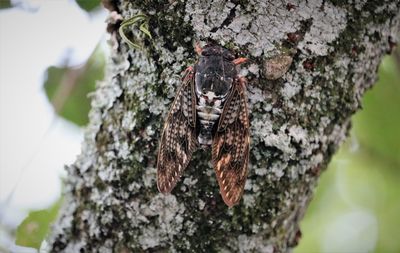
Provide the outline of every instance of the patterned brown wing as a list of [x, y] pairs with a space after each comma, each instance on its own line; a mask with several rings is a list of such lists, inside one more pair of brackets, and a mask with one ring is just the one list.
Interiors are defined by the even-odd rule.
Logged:
[[165, 123], [159, 147], [157, 169], [157, 185], [160, 192], [165, 193], [169, 193], [175, 186], [185, 168], [186, 168], [197, 145], [197, 140], [195, 135], [196, 117], [196, 111], [195, 107], [196, 103], [196, 99], [194, 91], [194, 81], [192, 68], [189, 68], [183, 80], [183, 82], [175, 98]]
[[243, 193], [245, 183], [248, 169], [249, 151], [250, 140], [249, 135], [249, 121], [247, 105], [247, 99], [245, 83], [242, 79], [236, 80], [231, 93], [227, 99], [220, 119], [217, 131], [213, 139], [212, 153], [213, 163], [220, 189], [220, 192], [225, 203], [230, 207], [238, 203]]

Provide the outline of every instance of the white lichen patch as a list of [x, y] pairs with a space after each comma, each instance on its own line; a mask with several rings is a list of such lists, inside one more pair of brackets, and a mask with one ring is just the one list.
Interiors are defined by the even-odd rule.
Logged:
[[250, 207], [254, 206], [255, 202], [255, 196], [250, 194], [244, 194], [243, 197], [243, 204], [248, 208], [252, 208]]
[[[271, 164], [271, 165], [268, 172], [273, 173], [274, 177], [277, 179], [281, 178], [285, 173], [285, 168], [287, 167], [287, 163], [285, 162], [278, 162]], [[268, 175], [271, 176], [271, 174]]]
[[165, 105], [165, 101], [161, 99], [157, 98], [154, 98], [153, 102], [149, 107], [149, 112], [155, 115], [159, 115], [164, 112], [166, 106]]
[[153, 139], [152, 138], [152, 136], [154, 136], [156, 132], [157, 131], [153, 128], [155, 127], [150, 125], [148, 126], [147, 126], [145, 130], [145, 134], [144, 139], [149, 140]]
[[146, 168], [146, 169], [142, 177], [142, 181], [145, 187], [150, 187], [154, 185], [156, 181], [156, 168]]
[[361, 9], [362, 11], [363, 6], [369, 1], [367, 0], [356, 0], [354, 1], [355, 7], [356, 9], [360, 11]]
[[267, 96], [264, 96], [263, 92], [261, 89], [254, 86], [248, 86], [248, 90], [249, 90], [248, 94], [249, 102], [249, 109], [251, 110], [254, 105], [260, 103], [260, 102], [264, 102], [266, 100]]
[[[83, 239], [85, 238], [81, 238], [81, 239], [72, 244], [68, 244], [66, 248], [65, 249], [64, 248], [65, 252], [81, 252], [81, 249], [84, 249], [87, 243], [85, 242], [87, 241]], [[110, 252], [109, 250], [108, 252]]]
[[247, 180], [246, 181], [244, 189], [247, 190], [252, 190], [253, 184], [253, 180], [249, 179]]
[[197, 183], [198, 179], [196, 179], [190, 176], [186, 177], [185, 177], [183, 181], [183, 185], [184, 184], [190, 187], [195, 185]]
[[125, 111], [122, 121], [122, 128], [126, 131], [132, 131], [136, 124], [136, 117], [135, 119], [136, 113], [132, 111], [127, 111], [126, 113]]
[[76, 210], [77, 206], [76, 202], [72, 200], [70, 195], [67, 195], [64, 204], [63, 204], [61, 209], [64, 215], [60, 217], [59, 218], [57, 225], [53, 226], [52, 229], [52, 234], [55, 235], [64, 233], [63, 229], [68, 228], [70, 228], [72, 223], [73, 217], [73, 212]]
[[273, 253], [274, 251], [274, 247], [267, 242], [269, 241], [264, 240], [262, 236], [258, 235], [248, 236], [244, 234], [240, 235], [239, 235], [236, 242], [238, 247], [238, 252], [242, 253], [249, 252], [254, 252], [269, 253]]
[[132, 206], [131, 210], [135, 211], [129, 216], [133, 216], [133, 219], [138, 219], [147, 223], [148, 223], [148, 219], [145, 217], [158, 217], [159, 226], [155, 227], [151, 225], [150, 226], [142, 227], [141, 233], [138, 238], [140, 246], [144, 249], [152, 248], [158, 246], [162, 246], [166, 240], [170, 239], [175, 235], [179, 233], [183, 226], [184, 218], [180, 215], [185, 212], [184, 206], [178, 203], [173, 195], [163, 196], [165, 195], [158, 194], [150, 201], [149, 205]]
[[301, 143], [306, 144], [307, 142], [308, 135], [307, 131], [300, 126], [291, 126], [289, 129], [289, 134], [297, 143]]
[[162, 238], [158, 232], [158, 229], [152, 226], [150, 226], [143, 230], [142, 235], [139, 236], [139, 243], [142, 247], [144, 250], [158, 246], [162, 240]]
[[301, 90], [301, 86], [298, 84], [294, 82], [286, 82], [282, 88], [281, 91], [282, 95], [285, 100], [288, 100], [294, 96]]
[[309, 31], [305, 34], [304, 39], [299, 43], [298, 48], [302, 50], [304, 53], [311, 52], [312, 55], [318, 55], [323, 56], [327, 54], [334, 48], [328, 45], [340, 36], [340, 34], [346, 27], [347, 22], [346, 17], [347, 14], [345, 10], [337, 6], [333, 6], [330, 2], [314, 1], [313, 0], [314, 4], [318, 3], [321, 7], [323, 5], [324, 10], [321, 11], [311, 7], [312, 11], [306, 7], [309, 3], [302, 1], [300, 4], [299, 9], [302, 10], [299, 14], [306, 19], [312, 18], [312, 24]]
[[[240, 33], [241, 31], [246, 29], [249, 25], [252, 20], [252, 17], [249, 15], [241, 15], [236, 18], [234, 18], [232, 22], [229, 24], [228, 28], [232, 30], [232, 31], [236, 33]], [[238, 11], [240, 11], [240, 7], [237, 7]]]
[[[186, 233], [190, 236], [195, 234], [193, 233], [195, 233], [197, 229], [197, 225], [193, 222], [189, 220], [185, 222], [184, 226], [186, 230]], [[187, 247], [188, 249], [191, 247]]]
[[267, 175], [268, 171], [266, 168], [255, 168], [255, 174], [260, 176], [264, 176]]
[[324, 157], [322, 153], [318, 153], [314, 155], [313, 155], [310, 160], [310, 166], [311, 168], [315, 168], [320, 165], [323, 161]]
[[118, 152], [117, 156], [123, 159], [127, 159], [131, 154], [130, 146], [128, 142], [124, 141], [124, 142], [118, 144], [120, 145], [116, 145]]
[[113, 251], [114, 241], [111, 239], [106, 239], [103, 243], [99, 248], [99, 253], [111, 253]]
[[295, 149], [290, 145], [291, 138], [285, 133], [286, 125], [282, 126], [277, 132], [274, 132], [272, 128], [272, 122], [265, 118], [260, 119], [262, 120], [254, 120], [252, 123], [252, 133], [256, 136], [268, 147], [274, 147], [280, 150], [289, 157], [295, 153]]
[[[346, 23], [346, 11], [340, 7], [334, 6], [328, 2], [318, 1], [293, 1], [294, 9], [288, 9], [285, 2], [268, 2], [256, 0], [251, 0], [243, 9], [241, 5], [233, 4], [229, 1], [216, 1], [209, 7], [205, 2], [193, 1], [188, 1], [186, 5], [186, 12], [185, 21], [191, 21], [193, 28], [200, 39], [206, 38], [210, 37], [221, 42], [221, 44], [232, 42], [236, 45], [247, 46], [253, 56], [259, 56], [264, 53], [269, 58], [269, 52], [276, 50], [276, 44], [286, 39], [289, 33], [294, 33], [301, 28], [301, 22], [311, 21], [310, 28], [299, 45], [299, 48], [305, 52], [310, 52], [316, 55], [326, 55], [331, 48], [328, 44], [338, 38], [340, 32], [344, 30]], [[224, 26], [221, 26], [233, 10], [235, 16], [231, 15], [232, 21]], [[249, 11], [253, 15], [248, 15]]]
[[246, 77], [248, 75], [249, 71], [248, 69], [244, 67], [245, 68], [241, 68], [239, 71], [239, 76], [244, 77]]
[[117, 97], [121, 95], [122, 91], [122, 89], [116, 84], [116, 80], [114, 79], [110, 82], [114, 82], [114, 84], [108, 85], [104, 82], [99, 82], [99, 86], [100, 85], [92, 95], [91, 107], [93, 108], [97, 108], [108, 109], [112, 106], [116, 98]]
[[199, 210], [203, 210], [205, 206], [205, 202], [202, 200], [200, 198], [198, 204]]
[[255, 75], [257, 76], [255, 77], [259, 77], [259, 73], [260, 69], [258, 65], [256, 64], [250, 64], [250, 66], [248, 68], [249, 72], [250, 72]]

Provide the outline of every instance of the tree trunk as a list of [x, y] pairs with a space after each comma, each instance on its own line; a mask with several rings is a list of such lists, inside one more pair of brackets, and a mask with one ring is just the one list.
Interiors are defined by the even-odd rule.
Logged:
[[[116, 33], [115, 19], [109, 19], [109, 28], [113, 50], [108, 66], [108, 79], [99, 84], [93, 97], [90, 118], [81, 154], [73, 165], [67, 166], [68, 176], [65, 189], [65, 203], [58, 221], [54, 226], [50, 240], [52, 252], [179, 252], [183, 251], [206, 252], [287, 252], [297, 245], [300, 236], [299, 223], [311, 198], [319, 176], [349, 131], [352, 116], [360, 106], [362, 95], [376, 80], [376, 72], [381, 59], [399, 41], [400, 25], [400, 1], [293, 1], [253, 0], [249, 1], [229, 0], [148, 1], [104, 0], [105, 7], [126, 19], [141, 13], [148, 17], [152, 40], [142, 34], [134, 24], [130, 29], [132, 41], [143, 45], [143, 50], [129, 49]], [[181, 73], [197, 59], [193, 46], [196, 41], [204, 42], [211, 40], [231, 50], [238, 56], [250, 58], [249, 63], [242, 65], [240, 73], [248, 79], [249, 108], [251, 121], [251, 144], [249, 172], [242, 200], [239, 205], [229, 208], [223, 202], [211, 163], [210, 151], [198, 150], [194, 155], [182, 178], [170, 195], [163, 195], [158, 192], [156, 184], [156, 162], [158, 143], [165, 118], [181, 79]]]

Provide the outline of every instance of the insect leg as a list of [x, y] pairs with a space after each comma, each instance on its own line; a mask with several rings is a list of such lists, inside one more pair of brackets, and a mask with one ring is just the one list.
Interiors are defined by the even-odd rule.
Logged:
[[241, 58], [234, 59], [233, 62], [235, 65], [239, 65], [248, 61], [248, 58], [247, 58], [239, 57]]
[[186, 68], [183, 73], [184, 73], [182, 79], [183, 82], [185, 79], [189, 79], [193, 77], [192, 76], [194, 70], [193, 66], [190, 66]]
[[202, 51], [203, 50], [198, 42], [196, 42], [195, 46], [195, 50], [198, 55], [201, 55]]
[[238, 77], [239, 84], [244, 87], [248, 86], [247, 85], [247, 79], [245, 77], [239, 76], [241, 77]]

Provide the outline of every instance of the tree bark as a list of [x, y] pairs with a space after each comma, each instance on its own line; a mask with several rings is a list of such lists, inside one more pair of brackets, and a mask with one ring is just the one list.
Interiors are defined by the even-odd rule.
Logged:
[[[299, 223], [311, 198], [319, 176], [349, 131], [352, 116], [360, 107], [362, 95], [376, 80], [376, 72], [381, 59], [399, 41], [400, 27], [400, 1], [317, 1], [229, 0], [147, 1], [109, 0], [104, 2], [108, 9], [120, 14], [125, 19], [141, 13], [149, 17], [149, 28], [153, 39], [145, 38], [134, 25], [131, 29], [132, 38], [144, 45], [143, 50], [129, 49], [115, 33], [115, 20], [110, 19], [109, 29], [113, 50], [108, 65], [108, 78], [99, 84], [93, 96], [90, 117], [81, 154], [73, 165], [67, 166], [68, 175], [65, 188], [65, 204], [50, 237], [51, 250], [55, 252], [182, 252], [287, 252], [297, 245], [300, 236]], [[241, 74], [247, 77], [251, 128], [250, 168], [243, 197], [239, 205], [228, 209], [219, 194], [219, 190], [211, 164], [210, 151], [197, 150], [180, 181], [170, 195], [164, 196], [158, 192], [156, 184], [156, 161], [158, 142], [165, 117], [179, 85], [182, 71], [197, 60], [193, 47], [196, 41], [204, 42], [210, 39], [231, 50], [241, 57], [248, 57], [251, 61], [241, 67]]]

